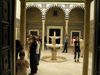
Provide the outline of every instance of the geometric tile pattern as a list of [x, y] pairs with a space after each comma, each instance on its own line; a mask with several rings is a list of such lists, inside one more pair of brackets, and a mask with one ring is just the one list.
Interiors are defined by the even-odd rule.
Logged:
[[46, 20], [46, 14], [49, 9], [55, 7], [60, 8], [64, 11], [65, 15], [65, 20], [68, 20], [69, 19], [69, 15], [72, 9], [73, 10], [75, 8], [80, 8], [84, 9], [84, 3], [73, 3], [63, 2], [65, 3], [59, 2], [61, 3], [58, 2], [54, 3], [56, 2], [49, 3], [51, 2], [40, 2], [42, 3], [38, 2], [34, 3], [36, 2], [27, 2], [26, 5], [26, 9], [33, 7], [38, 8], [41, 12], [43, 21], [45, 18]]

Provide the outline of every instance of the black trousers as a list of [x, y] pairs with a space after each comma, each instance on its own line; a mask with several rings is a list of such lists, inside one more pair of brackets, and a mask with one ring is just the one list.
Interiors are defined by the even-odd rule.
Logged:
[[68, 42], [65, 42], [65, 44], [63, 52], [65, 52], [65, 49], [67, 53], [67, 48]]
[[39, 65], [40, 56], [41, 55], [37, 54], [37, 63], [38, 61], [37, 65]]
[[31, 55], [30, 56], [30, 62], [31, 74], [33, 74], [37, 73], [37, 63], [38, 65], [37, 59], [37, 55], [35, 54]]
[[78, 56], [79, 59], [80, 57], [80, 52], [78, 51], [79, 52], [75, 51], [74, 55], [74, 59], [76, 59], [77, 54]]

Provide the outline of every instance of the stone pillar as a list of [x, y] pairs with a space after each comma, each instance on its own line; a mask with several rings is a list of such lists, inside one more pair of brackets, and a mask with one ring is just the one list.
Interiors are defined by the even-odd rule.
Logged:
[[20, 40], [23, 47], [25, 50], [25, 43], [26, 35], [25, 37], [26, 29], [26, 0], [20, 0], [21, 2], [21, 8], [20, 21]]
[[66, 24], [66, 34], [68, 34], [68, 24], [69, 20], [65, 20]]
[[42, 20], [42, 50], [44, 50], [44, 40], [45, 28], [45, 20]]
[[84, 41], [85, 39], [84, 44], [85, 48], [84, 46], [84, 52], [83, 65], [83, 74], [81, 75], [88, 75], [88, 70], [89, 56], [89, 38], [90, 34], [89, 36], [90, 28], [90, 0], [85, 0], [85, 9], [84, 13], [85, 11], [84, 22]]
[[54, 48], [55, 49], [51, 50], [52, 55], [51, 56], [51, 60], [57, 60], [57, 50]]

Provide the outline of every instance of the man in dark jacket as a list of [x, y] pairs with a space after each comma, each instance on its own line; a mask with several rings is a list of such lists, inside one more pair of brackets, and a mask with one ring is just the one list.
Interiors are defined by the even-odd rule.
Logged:
[[66, 49], [66, 54], [68, 52], [67, 49], [68, 41], [68, 37], [66, 33], [65, 38], [65, 43], [64, 50], [61, 52], [64, 53], [65, 51]]
[[33, 75], [37, 73], [37, 59], [36, 50], [37, 46], [36, 39], [35, 37], [32, 37], [32, 43], [30, 47], [30, 62], [31, 74]]

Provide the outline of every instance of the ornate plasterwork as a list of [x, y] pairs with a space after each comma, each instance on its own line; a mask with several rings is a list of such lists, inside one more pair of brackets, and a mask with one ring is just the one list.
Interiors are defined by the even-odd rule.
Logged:
[[38, 2], [27, 2], [26, 7], [26, 9], [33, 7], [37, 8], [41, 11], [42, 15], [42, 19], [46, 19], [46, 15], [47, 11], [50, 11], [48, 10], [54, 7], [61, 8], [65, 14], [65, 19], [69, 19], [69, 15], [71, 11], [75, 8], [80, 8], [84, 9], [84, 3], [69, 3], [65, 2], [67, 3], [63, 2], [65, 3], [61, 2], [56, 3], [58, 2], [54, 3], [55, 2], [40, 2], [42, 3]]

